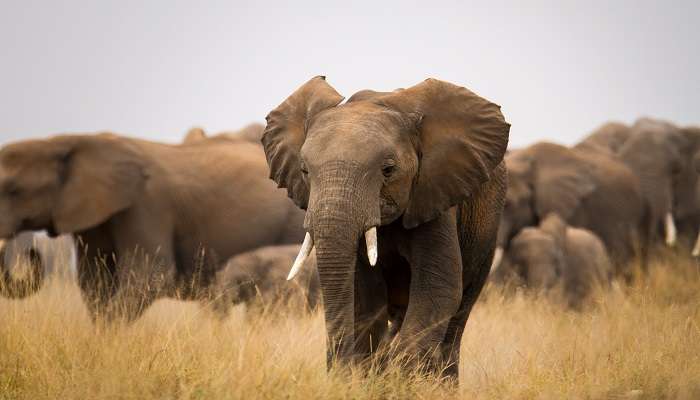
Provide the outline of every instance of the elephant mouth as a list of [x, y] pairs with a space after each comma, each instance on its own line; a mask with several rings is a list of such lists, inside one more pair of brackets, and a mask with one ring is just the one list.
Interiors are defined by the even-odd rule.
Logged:
[[400, 210], [398, 204], [389, 196], [380, 196], [380, 202], [381, 224], [385, 225], [392, 222], [397, 219], [400, 215]]
[[[307, 232], [301, 247], [300, 251], [293, 264], [287, 277], [287, 280], [292, 280], [300, 271], [306, 260], [309, 256], [314, 247], [314, 241], [310, 233]], [[378, 252], [377, 227], [371, 227], [366, 231], [364, 235], [367, 252], [367, 257], [371, 266], [375, 266], [378, 259]]]

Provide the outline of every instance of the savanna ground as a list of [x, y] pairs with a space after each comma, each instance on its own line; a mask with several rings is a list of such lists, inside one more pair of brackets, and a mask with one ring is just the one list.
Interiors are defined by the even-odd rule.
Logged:
[[457, 389], [417, 375], [407, 377], [390, 368], [386, 373], [325, 373], [324, 327], [321, 313], [302, 317], [277, 309], [251, 314], [238, 307], [226, 321], [218, 321], [196, 304], [172, 301], [159, 301], [138, 322], [126, 327], [99, 329], [92, 326], [75, 285], [69, 281], [54, 278], [34, 297], [19, 301], [0, 300], [0, 399], [251, 399], [255, 398], [392, 399], [419, 398], [536, 399], [700, 398], [700, 271], [695, 261], [669, 254], [653, 265], [647, 279], [596, 294], [592, 305], [582, 312], [567, 311], [551, 299], [518, 291], [506, 293], [498, 287], [488, 287], [472, 313], [462, 345], [461, 383]]

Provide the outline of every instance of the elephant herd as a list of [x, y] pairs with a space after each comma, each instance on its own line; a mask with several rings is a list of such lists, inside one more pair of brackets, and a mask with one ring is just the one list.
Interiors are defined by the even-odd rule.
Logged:
[[[629, 263], [637, 254], [644, 258], [659, 236], [673, 245], [677, 230], [698, 234], [698, 129], [680, 129], [668, 123], [644, 119], [631, 126], [609, 123], [572, 148], [545, 142], [507, 152], [510, 127], [497, 105], [460, 86], [433, 79], [394, 92], [360, 91], [346, 100], [320, 75], [306, 82], [266, 116], [267, 126], [251, 125], [242, 130], [209, 136], [200, 128], [190, 130], [181, 144], [163, 144], [107, 133], [58, 136], [9, 144], [0, 149], [0, 266], [0, 294], [20, 299], [38, 291], [53, 252], [49, 246], [13, 245], [25, 232], [43, 231], [62, 240], [75, 265], [77, 282], [90, 315], [95, 321], [135, 320], [159, 297], [199, 301], [222, 317], [237, 303], [289, 301], [310, 309], [322, 303], [326, 327], [328, 366], [385, 359], [377, 354], [402, 354], [431, 371], [453, 378], [458, 375], [460, 343], [467, 319], [486, 281], [514, 277], [540, 289], [563, 285], [573, 307], [585, 298], [592, 284], [629, 274]], [[11, 263], [22, 258], [29, 272], [19, 277]]]
[[570, 304], [578, 307], [594, 284], [607, 284], [615, 276], [631, 279], [636, 259], [643, 272], [647, 268], [651, 251], [659, 244], [675, 246], [680, 236], [692, 245], [692, 257], [700, 256], [699, 216], [700, 210], [700, 127], [679, 127], [665, 121], [643, 118], [629, 126], [621, 123], [606, 123], [572, 147], [544, 142], [539, 142], [525, 148], [509, 151], [505, 158], [509, 177], [508, 191], [498, 236], [498, 246], [492, 268], [492, 277], [496, 282], [515, 277], [528, 286], [541, 289], [562, 286]]

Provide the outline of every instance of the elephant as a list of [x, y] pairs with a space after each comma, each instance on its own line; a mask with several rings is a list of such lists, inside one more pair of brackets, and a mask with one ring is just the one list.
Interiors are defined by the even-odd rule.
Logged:
[[508, 253], [497, 272], [501, 279], [510, 275], [518, 278], [528, 287], [544, 290], [560, 287], [568, 306], [578, 309], [596, 285], [605, 285], [610, 283], [612, 267], [605, 247], [601, 240], [589, 230], [568, 226], [561, 217], [554, 213], [549, 213], [537, 227], [528, 227], [521, 230], [513, 239]]
[[599, 127], [573, 147], [580, 149], [596, 150], [606, 152], [610, 155], [615, 156], [619, 151], [622, 146], [632, 134], [632, 130], [630, 126], [619, 122], [607, 122]]
[[264, 245], [296, 243], [304, 237], [303, 222], [304, 214], [267, 178], [268, 170], [262, 147], [248, 142], [213, 138], [186, 145], [169, 145], [107, 134], [93, 135], [61, 135], [47, 139], [22, 141], [0, 148], [0, 238], [10, 238], [26, 230], [46, 230], [50, 236], [69, 233], [76, 239], [78, 260], [78, 282], [84, 301], [93, 319], [107, 322], [116, 320], [133, 321], [157, 298], [166, 296], [184, 299], [199, 299], [225, 261], [234, 255]]
[[[264, 130], [264, 126], [258, 123], [252, 123], [239, 130], [228, 132], [220, 132], [214, 136], [223, 137], [234, 140], [244, 140], [261, 145], [261, 138]], [[205, 131], [200, 127], [192, 127], [187, 133], [182, 143], [188, 144], [195, 143], [208, 137]]]
[[677, 234], [673, 215], [674, 197], [674, 182], [684, 179], [679, 174], [691, 169], [683, 165], [691, 151], [688, 140], [679, 128], [668, 122], [647, 118], [643, 118], [636, 121], [632, 127], [630, 136], [620, 148], [617, 153], [618, 158], [624, 163], [638, 176], [642, 195], [649, 213], [645, 234], [649, 237], [650, 242], [654, 242], [662, 236], [667, 246], [675, 245]]
[[307, 258], [297, 278], [293, 281], [287, 282], [288, 270], [300, 250], [300, 245], [289, 245], [267, 246], [236, 255], [227, 262], [226, 266], [216, 274], [215, 282], [211, 288], [211, 308], [222, 318], [227, 316], [231, 306], [243, 303], [250, 305], [263, 305], [283, 303], [291, 304], [293, 309], [301, 308], [309, 311], [315, 309], [319, 293], [319, 285], [314, 254]]
[[506, 158], [509, 179], [505, 205], [498, 233], [498, 249], [493, 264], [494, 269], [498, 267], [499, 258], [508, 251], [512, 239], [522, 229], [529, 226], [537, 226], [548, 213], [556, 213], [570, 225], [589, 229], [601, 238], [618, 272], [626, 275], [630, 274], [627, 265], [637, 252], [638, 243], [643, 250], [648, 247], [642, 232], [646, 215], [638, 179], [626, 165], [612, 156], [592, 148], [571, 148], [548, 142], [538, 142], [528, 147], [510, 153]]
[[[285, 188], [297, 206], [306, 210], [304, 225], [306, 234], [298, 260], [292, 267], [292, 276], [306, 255], [315, 247], [327, 335], [327, 366], [346, 366], [376, 360], [377, 349], [387, 349], [392, 357], [411, 355], [408, 364], [457, 379], [460, 343], [468, 316], [486, 280], [496, 241], [496, 233], [505, 195], [506, 173], [503, 158], [511, 129], [497, 105], [462, 87], [432, 78], [409, 88], [386, 92], [363, 90], [346, 100], [320, 75], [306, 82], [266, 116], [267, 125], [262, 140], [272, 179]], [[395, 335], [387, 335], [390, 321]]]
[[680, 163], [681, 171], [674, 177], [673, 186], [673, 217], [678, 223], [678, 232], [692, 239], [692, 257], [700, 257], [700, 127], [689, 126], [681, 129], [681, 133], [685, 139], [687, 145], [682, 154]]

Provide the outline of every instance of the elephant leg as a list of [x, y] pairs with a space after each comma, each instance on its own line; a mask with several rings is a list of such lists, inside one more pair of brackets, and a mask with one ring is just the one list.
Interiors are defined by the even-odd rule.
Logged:
[[[157, 225], [158, 221], [142, 221], [137, 217], [120, 222], [114, 230], [115, 245], [118, 254], [116, 274], [119, 286], [110, 308], [109, 316], [111, 320], [123, 319], [126, 323], [137, 319], [157, 298], [171, 294], [175, 290], [176, 270], [172, 239], [166, 227]], [[153, 226], [161, 229], [148, 231], [142, 228], [145, 226]]]
[[109, 306], [117, 290], [119, 284], [116, 274], [116, 258], [111, 240], [98, 229], [76, 237], [77, 269], [77, 281], [80, 288], [82, 297], [93, 322], [105, 317]]
[[175, 270], [172, 258], [160, 256], [156, 253], [148, 252], [141, 250], [130, 251], [124, 256], [120, 257], [117, 269], [117, 278], [120, 284], [110, 308], [109, 318], [113, 320], [122, 319], [126, 322], [131, 322], [139, 318], [142, 314], [154, 301], [163, 296], [170, 294], [170, 289], [175, 287]]
[[413, 230], [409, 240], [406, 257], [411, 267], [410, 291], [405, 317], [393, 344], [399, 350], [410, 356], [418, 356], [412, 361], [417, 361], [433, 372], [438, 372], [441, 365], [440, 347], [445, 337], [449, 321], [457, 311], [460, 303], [462, 290], [462, 262], [455, 220], [455, 208], [439, 217]]
[[457, 378], [459, 373], [460, 350], [463, 333], [470, 313], [488, 278], [490, 266], [489, 258], [485, 258], [476, 269], [464, 274], [462, 298], [457, 313], [450, 319], [446, 333], [441, 345], [441, 351], [445, 367], [443, 374], [449, 377]]
[[441, 352], [445, 368], [442, 372], [444, 376], [449, 377], [456, 381], [459, 374], [460, 350], [463, 333], [471, 311], [488, 279], [497, 242], [499, 223], [501, 218], [502, 208], [496, 205], [502, 204], [506, 189], [504, 181], [496, 179], [490, 182], [469, 203], [461, 206], [457, 215], [459, 230], [460, 253], [463, 265], [461, 280], [463, 289], [458, 310], [450, 320], [441, 345]]

